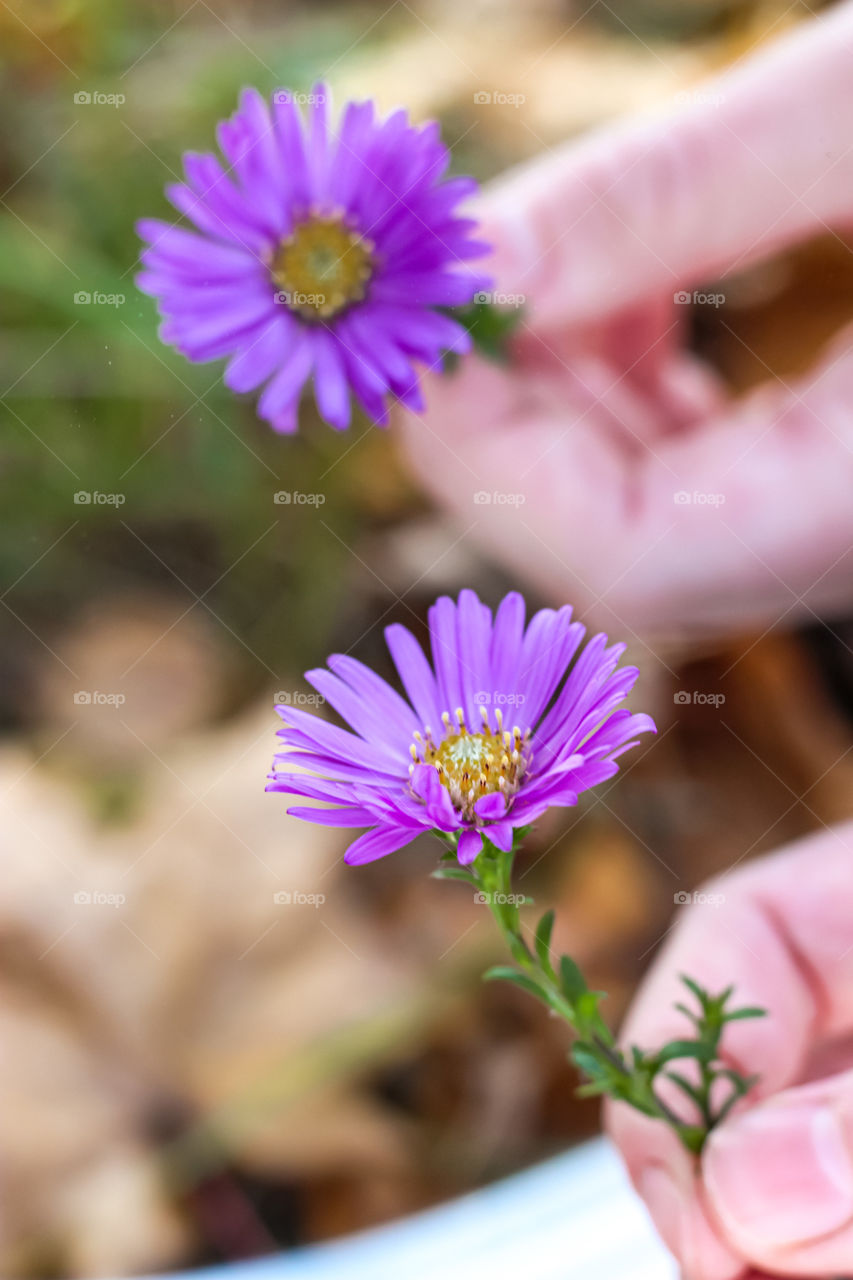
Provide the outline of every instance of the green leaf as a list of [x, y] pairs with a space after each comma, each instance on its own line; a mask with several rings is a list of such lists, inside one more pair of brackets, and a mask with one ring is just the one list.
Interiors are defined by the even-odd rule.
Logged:
[[[523, 310], [519, 307], [500, 307], [489, 301], [478, 301], [467, 307], [449, 309], [449, 315], [469, 331], [474, 347], [480, 354], [497, 363], [506, 363], [509, 357], [508, 350], [509, 338], [523, 322]], [[455, 360], [449, 364], [445, 356], [445, 368], [455, 368]]]
[[539, 999], [547, 1001], [547, 995], [535, 980], [520, 972], [507, 966], [496, 966], [489, 969], [483, 976], [484, 981], [507, 981], [513, 983]]
[[730, 1081], [737, 1096], [742, 1096], [758, 1082], [760, 1078], [757, 1074], [746, 1076], [731, 1068], [722, 1068], [715, 1073], [718, 1078], [724, 1078]]
[[702, 1040], [674, 1040], [665, 1045], [653, 1055], [654, 1060], [661, 1065], [670, 1061], [685, 1058], [692, 1058], [705, 1063], [712, 1061], [715, 1055], [714, 1046]]
[[578, 998], [588, 990], [587, 984], [577, 964], [568, 955], [562, 955], [560, 961], [560, 975], [562, 991], [573, 1004]]
[[702, 1098], [698, 1089], [679, 1073], [674, 1071], [668, 1071], [663, 1074], [675, 1084], [698, 1106], [702, 1107]]
[[699, 1002], [701, 1006], [704, 1010], [710, 998], [707, 992], [692, 979], [685, 975], [680, 975], [682, 983], [689, 989]]
[[599, 1013], [598, 1006], [602, 993], [587, 990], [581, 993], [575, 1000], [575, 1009], [578, 1020], [587, 1022], [597, 1020]]
[[681, 1125], [678, 1129], [679, 1136], [687, 1149], [696, 1155], [701, 1154], [707, 1135], [707, 1130], [702, 1126]]
[[581, 1042], [580, 1042], [573, 1045], [571, 1051], [571, 1057], [576, 1066], [594, 1081], [609, 1081], [610, 1071], [607, 1065], [600, 1060], [593, 1049]]
[[535, 938], [535, 949], [543, 969], [549, 973], [553, 972], [550, 955], [550, 947], [551, 937], [555, 920], [555, 911], [552, 909], [542, 916], [537, 928]]
[[593, 1097], [600, 1096], [609, 1092], [609, 1085], [608, 1081], [600, 1080], [587, 1082], [579, 1086], [575, 1090], [575, 1096], [582, 1099]]
[[476, 886], [476, 880], [468, 871], [458, 866], [451, 866], [440, 866], [431, 873], [431, 877], [438, 879], [463, 881], [473, 886]]
[[733, 1088], [731, 1093], [714, 1117], [713, 1123], [715, 1127], [724, 1121], [737, 1101], [747, 1093], [758, 1081], [760, 1077], [756, 1075], [744, 1077], [735, 1072], [727, 1071], [720, 1073], [726, 1075], [732, 1082]]
[[724, 1018], [727, 1022], [752, 1018], [758, 1018], [767, 1016], [767, 1010], [759, 1007], [745, 1007], [725, 1014]]

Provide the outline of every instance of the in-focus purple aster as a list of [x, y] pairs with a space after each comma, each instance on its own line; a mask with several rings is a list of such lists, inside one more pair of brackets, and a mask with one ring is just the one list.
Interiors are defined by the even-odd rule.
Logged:
[[432, 665], [411, 633], [399, 623], [386, 628], [386, 641], [407, 697], [348, 655], [330, 656], [327, 668], [308, 672], [305, 677], [351, 727], [351, 732], [289, 705], [276, 707], [286, 724], [279, 732], [288, 749], [277, 755], [268, 788], [327, 802], [331, 807], [296, 806], [287, 811], [294, 816], [328, 825], [369, 828], [349, 846], [345, 861], [357, 865], [385, 856], [427, 831], [435, 830], [455, 838], [459, 863], [470, 864], [481, 850], [484, 836], [502, 850], [512, 849], [514, 828], [529, 825], [551, 807], [575, 805], [580, 793], [616, 774], [618, 756], [636, 743], [637, 734], [656, 730], [650, 716], [632, 713], [621, 704], [639, 674], [635, 667], [616, 668], [625, 645], [607, 645], [607, 637], [599, 633], [581, 650], [585, 627], [573, 621], [571, 607], [537, 612], [525, 629], [525, 600], [516, 592], [505, 597], [495, 614], [468, 589], [455, 601], [441, 596], [428, 612]]
[[472, 237], [477, 222], [458, 216], [457, 205], [477, 190], [473, 178], [445, 178], [450, 158], [434, 123], [415, 128], [401, 109], [380, 121], [371, 102], [349, 103], [333, 127], [328, 89], [321, 84], [305, 96], [305, 116], [291, 92], [276, 92], [270, 107], [256, 90], [244, 89], [236, 115], [218, 126], [217, 138], [228, 167], [214, 155], [188, 153], [184, 158], [185, 182], [166, 188], [171, 203], [196, 225], [197, 232], [148, 218], [137, 225], [146, 243], [138, 286], [158, 299], [162, 339], [197, 363], [228, 357], [225, 384], [235, 392], [261, 391], [257, 412], [280, 433], [296, 430], [300, 392], [311, 378], [319, 414], [338, 430], [349, 426], [352, 394], [375, 423], [387, 423], [389, 397], [416, 411], [423, 407], [415, 364], [435, 367], [444, 351], [463, 353], [471, 346], [467, 330], [441, 309], [467, 304], [491, 282], [467, 264], [490, 250]]

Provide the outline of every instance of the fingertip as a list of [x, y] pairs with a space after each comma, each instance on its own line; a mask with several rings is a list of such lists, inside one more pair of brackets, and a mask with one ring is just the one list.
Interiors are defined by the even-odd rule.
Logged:
[[534, 221], [526, 204], [510, 192], [504, 197], [502, 187], [483, 200], [478, 211], [480, 219], [480, 237], [492, 246], [492, 252], [483, 262], [494, 279], [496, 291], [515, 294], [524, 294], [530, 283], [530, 271], [542, 256], [542, 248]]
[[848, 1264], [853, 1252], [853, 1126], [848, 1099], [852, 1076], [848, 1073], [820, 1085], [794, 1089], [726, 1123], [711, 1135], [703, 1159], [704, 1180], [714, 1215], [734, 1247], [754, 1264], [772, 1269], [789, 1266], [808, 1274], [830, 1274]]

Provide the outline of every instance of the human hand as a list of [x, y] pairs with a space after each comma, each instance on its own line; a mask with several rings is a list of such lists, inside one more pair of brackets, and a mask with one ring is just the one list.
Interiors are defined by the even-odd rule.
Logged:
[[715, 82], [703, 100], [672, 114], [604, 131], [511, 172], [493, 187], [480, 206], [484, 237], [495, 243], [498, 290], [528, 299], [512, 366], [504, 370], [470, 357], [452, 377], [431, 379], [426, 415], [401, 418], [407, 448], [421, 480], [483, 547], [553, 599], [573, 601], [600, 626], [684, 638], [832, 610], [850, 599], [849, 551], [853, 542], [853, 352], [848, 331], [807, 376], [790, 385], [778, 380], [737, 402], [728, 398], [716, 377], [684, 348], [684, 314], [673, 297], [817, 231], [853, 222], [853, 159], [849, 123], [853, 110], [853, 6], [845, 4], [811, 21]]
[[[681, 916], [638, 996], [623, 1031], [626, 1042], [653, 1046], [675, 1035], [684, 1018], [671, 1006], [681, 997], [680, 973], [689, 973], [713, 992], [735, 983], [735, 1003], [765, 1007], [768, 1017], [727, 1024], [722, 1045], [724, 1058], [741, 1071], [758, 1073], [761, 1079], [737, 1110], [710, 1136], [698, 1165], [670, 1130], [617, 1103], [608, 1105], [608, 1126], [664, 1240], [682, 1264], [686, 1280], [745, 1280], [756, 1273], [800, 1277], [853, 1275], [853, 913], [850, 908], [853, 823], [806, 838], [773, 857], [760, 859], [715, 881], [694, 905], [680, 908]], [[684, 1099], [675, 1091], [672, 1101], [683, 1110]]]

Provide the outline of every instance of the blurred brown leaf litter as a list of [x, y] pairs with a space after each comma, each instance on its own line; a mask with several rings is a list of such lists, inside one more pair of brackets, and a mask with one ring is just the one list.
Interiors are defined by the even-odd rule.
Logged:
[[[305, 691], [296, 673], [342, 646], [382, 669], [381, 619], [422, 628], [429, 599], [468, 582], [494, 597], [505, 584], [412, 489], [388, 439], [376, 432], [349, 455], [318, 432], [288, 443], [257, 434], [251, 414], [216, 391], [180, 420], [214, 375], [158, 360], [152, 320], [129, 285], [133, 217], [155, 205], [169, 165], [232, 105], [236, 86], [249, 80], [305, 83], [354, 45], [331, 73], [336, 93], [365, 92], [441, 117], [460, 164], [484, 176], [594, 124], [671, 97], [808, 12], [804, 6], [707, 0], [634, 0], [589, 8], [554, 0], [398, 5], [362, 39], [385, 6], [334, 3], [185, 6], [139, 0], [121, 19], [107, 0], [0, 4], [0, 45], [8, 65], [0, 171], [10, 207], [83, 272], [125, 283], [124, 323], [69, 307], [72, 281], [14, 217], [5, 217], [0, 280], [9, 304], [0, 367], [6, 386], [73, 323], [79, 325], [8, 398], [23, 421], [4, 444], [2, 699], [3, 878], [0, 893], [0, 1189], [0, 1267], [7, 1276], [118, 1275], [254, 1254], [386, 1221], [525, 1165], [596, 1130], [596, 1107], [575, 1101], [563, 1032], [513, 990], [479, 983], [500, 948], [465, 889], [429, 880], [434, 854], [427, 842], [358, 872], [342, 867], [340, 834], [285, 818], [282, 798], [261, 792], [274, 743], [273, 698]], [[853, 692], [849, 624], [786, 635], [746, 636], [716, 651], [673, 659], [674, 674], [637, 649], [644, 683], [635, 700], [658, 717], [659, 739], [635, 753], [622, 780], [564, 819], [551, 815], [531, 841], [518, 887], [558, 909], [557, 945], [573, 952], [608, 991], [614, 1022], [674, 916], [673, 892], [850, 811]], [[848, 256], [829, 238], [744, 275], [733, 288], [725, 318], [696, 316], [695, 345], [741, 390], [773, 372], [794, 374], [852, 315]], [[80, 69], [81, 83], [110, 87], [127, 67], [128, 118], [86, 119], [25, 178], [24, 170], [60, 136], [73, 88], [63, 63]], [[474, 92], [516, 83], [532, 63], [524, 109], [488, 112], [472, 132]], [[119, 511], [73, 505], [74, 488], [106, 488], [124, 471], [127, 501]], [[320, 510], [275, 507], [275, 491], [324, 491]], [[720, 705], [674, 703], [679, 688], [724, 696]]]

